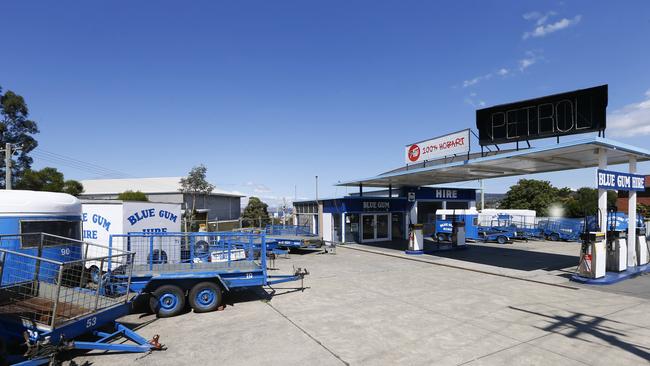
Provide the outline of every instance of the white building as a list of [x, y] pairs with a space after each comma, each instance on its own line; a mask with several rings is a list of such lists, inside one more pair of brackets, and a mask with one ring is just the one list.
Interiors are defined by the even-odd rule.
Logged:
[[[84, 199], [117, 199], [118, 195], [127, 190], [143, 192], [148, 198], [150, 202], [181, 204], [183, 210], [192, 207], [192, 195], [181, 193], [180, 177], [157, 177], [156, 178], [110, 179], [83, 180], [84, 193], [79, 196]], [[197, 196], [196, 203], [197, 211], [205, 215], [209, 221], [239, 220], [241, 212], [241, 199], [244, 195], [215, 188], [211, 194]]]

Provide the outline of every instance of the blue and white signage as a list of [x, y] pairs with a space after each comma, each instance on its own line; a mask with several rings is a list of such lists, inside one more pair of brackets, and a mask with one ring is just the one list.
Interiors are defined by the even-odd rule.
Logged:
[[606, 189], [628, 191], [645, 191], [645, 177], [642, 175], [603, 170], [599, 169], [597, 174], [598, 186], [599, 189]]

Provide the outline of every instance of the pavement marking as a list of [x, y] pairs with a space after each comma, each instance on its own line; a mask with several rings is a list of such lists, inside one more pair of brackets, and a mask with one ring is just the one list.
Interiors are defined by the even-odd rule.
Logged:
[[344, 360], [337, 354], [330, 349], [304, 329], [275, 307], [269, 302], [265, 303], [272, 308], [276, 312], [284, 318], [294, 326], [320, 346], [346, 366], [349, 366], [350, 364]]
[[580, 287], [571, 286], [563, 284], [548, 283], [543, 281], [519, 277], [510, 275], [491, 272], [483, 270], [467, 268], [465, 267], [449, 264], [434, 262], [413, 257], [405, 257], [401, 255], [386, 252], [378, 251], [363, 248], [344, 246], [339, 246], [342, 248], [359, 251], [402, 259], [446, 267], [456, 269], [491, 275], [506, 278], [529, 282], [573, 290], [580, 290]]

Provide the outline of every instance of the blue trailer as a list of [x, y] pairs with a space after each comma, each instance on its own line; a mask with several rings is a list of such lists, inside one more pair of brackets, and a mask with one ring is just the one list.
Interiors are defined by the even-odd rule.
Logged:
[[[59, 351], [65, 349], [91, 349], [114, 350], [125, 352], [147, 352], [153, 348], [148, 341], [114, 320], [128, 313], [134, 296], [126, 291], [130, 277], [130, 253], [118, 250], [108, 252], [108, 248], [80, 241], [82, 227], [81, 204], [74, 196], [60, 193], [13, 190], [0, 192], [0, 364], [18, 363], [28, 365], [46, 364]], [[95, 283], [91, 282], [86, 265], [98, 264], [105, 274]], [[87, 333], [98, 335], [97, 342], [77, 342], [72, 339]], [[121, 335], [136, 342], [130, 345], [106, 343]], [[113, 324], [114, 330], [109, 333], [102, 332], [99, 328]]]
[[323, 245], [323, 241], [316, 235], [311, 232], [308, 226], [290, 225], [268, 225], [265, 230], [268, 243], [274, 243], [278, 248], [291, 249], [296, 249], [300, 248], [307, 249], [312, 249], [321, 248]]
[[434, 234], [434, 238], [439, 242], [448, 242], [452, 240], [453, 222], [465, 222], [465, 236], [468, 240], [488, 242], [496, 242], [500, 244], [504, 244], [512, 241], [515, 235], [513, 231], [505, 229], [482, 226], [478, 226], [478, 212], [474, 210], [445, 210], [436, 210], [436, 228]]
[[133, 233], [125, 235], [111, 235], [110, 246], [124, 247], [135, 253], [130, 290], [150, 295], [149, 305], [152, 311], [160, 317], [169, 317], [177, 315], [184, 309], [186, 302], [196, 312], [206, 312], [215, 310], [221, 306], [224, 292], [239, 288], [247, 288], [264, 286], [303, 279], [308, 272], [299, 268], [291, 275], [268, 275], [267, 270], [267, 249], [266, 234], [257, 232], [200, 232], [196, 233], [167, 233], [163, 234]]
[[[129, 313], [134, 294], [128, 292], [134, 254], [116, 249], [109, 250], [109, 255], [98, 256], [94, 253], [105, 253], [108, 248], [44, 233], [0, 236], [0, 343], [0, 347], [5, 353], [0, 355], [0, 360], [7, 364], [28, 365], [48, 364], [61, 351], [75, 349], [92, 349], [123, 352], [145, 352], [162, 347], [155, 341], [145, 339], [115, 320]], [[86, 264], [91, 261], [99, 264], [105, 272], [97, 284], [90, 282]], [[18, 249], [6, 249], [15, 243], [28, 244], [37, 255]], [[130, 344], [108, 343], [120, 335], [134, 342]], [[77, 337], [89, 333], [96, 336], [96, 341], [76, 341]], [[50, 259], [49, 253], [62, 251], [66, 251], [65, 258]], [[112, 326], [112, 331], [105, 332], [105, 326]]]

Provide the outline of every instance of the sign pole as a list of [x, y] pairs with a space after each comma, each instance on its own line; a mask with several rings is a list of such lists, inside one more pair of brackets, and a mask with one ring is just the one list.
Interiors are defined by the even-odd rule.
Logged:
[[[600, 215], [600, 232], [607, 232], [607, 190], [599, 187], [598, 192], [598, 209], [600, 211], [596, 214]], [[605, 149], [601, 148], [598, 151], [599, 169], [603, 170], [607, 168], [607, 153]]]

